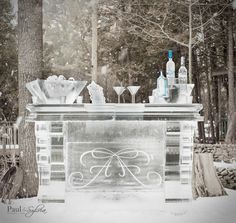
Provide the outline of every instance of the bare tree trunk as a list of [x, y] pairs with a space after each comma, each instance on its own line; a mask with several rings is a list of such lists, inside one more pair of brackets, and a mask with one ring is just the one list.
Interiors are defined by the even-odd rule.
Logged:
[[189, 82], [191, 85], [192, 81], [192, 0], [189, 0], [189, 41], [188, 46], [189, 66]]
[[[212, 141], [212, 143], [215, 143], [216, 139], [215, 140], [215, 135], [214, 118], [213, 109], [212, 92], [212, 86], [211, 63], [210, 57], [209, 53], [207, 53], [205, 57], [206, 66], [206, 70], [207, 78], [206, 77], [207, 83], [207, 91], [208, 105], [208, 109], [210, 122], [210, 126]], [[209, 48], [207, 44], [205, 44], [205, 50], [207, 50], [207, 52], [209, 52]]]
[[236, 132], [236, 119], [235, 100], [235, 90], [234, 83], [235, 81], [234, 76], [234, 72], [233, 70], [234, 66], [233, 41], [233, 20], [232, 22], [233, 17], [233, 13], [232, 9], [229, 9], [228, 24], [228, 93], [229, 91], [228, 98], [228, 127], [226, 136], [225, 141], [227, 143], [231, 143], [235, 142], [236, 138], [235, 136]]
[[92, 11], [92, 16], [91, 20], [92, 24], [92, 80], [96, 82], [97, 82], [97, 47], [98, 49], [97, 44], [97, 8], [98, 0], [93, 0]]
[[[197, 103], [201, 103], [202, 101], [201, 93], [200, 82], [200, 74], [198, 73], [199, 69], [197, 58], [195, 51], [193, 51], [193, 61], [196, 73], [194, 71], [193, 80], [194, 85], [195, 83], [194, 92], [194, 101]], [[206, 139], [205, 140], [205, 135], [204, 122], [198, 122], [198, 128], [199, 138], [201, 143], [205, 143]], [[201, 115], [203, 115], [202, 112], [201, 110]]]
[[20, 192], [20, 197], [28, 197], [37, 196], [38, 188], [38, 179], [36, 159], [36, 151], [34, 129], [34, 125], [25, 121], [26, 113], [26, 105], [31, 102], [31, 94], [26, 90], [25, 85], [26, 83], [41, 77], [42, 73], [42, 51], [43, 47], [42, 36], [42, 0], [19, 0], [18, 3], [18, 61], [19, 87], [19, 115], [23, 118], [19, 128], [19, 138], [20, 160], [20, 166], [24, 172], [24, 176], [22, 188]]
[[217, 86], [218, 91], [217, 93], [218, 97], [217, 95], [218, 101], [218, 115], [219, 131], [219, 141], [220, 141], [222, 137], [221, 138], [222, 134], [222, 124], [221, 126], [222, 119], [221, 121], [222, 115], [222, 108], [221, 110], [222, 105], [221, 107], [222, 102], [221, 97], [222, 99], [221, 95], [222, 83], [220, 82], [223, 82], [223, 78], [219, 78], [218, 77], [217, 82], [218, 88]]
[[227, 143], [232, 144], [236, 143], [235, 137], [236, 129], [236, 112], [235, 112], [231, 115], [230, 120], [228, 127], [226, 136], [225, 141]]
[[220, 139], [220, 120], [219, 116], [220, 110], [220, 95], [219, 93], [220, 89], [218, 89], [219, 85], [218, 83], [218, 79], [216, 79], [218, 78], [214, 79], [214, 90], [213, 95], [215, 95], [214, 99], [215, 103], [215, 117], [216, 133], [216, 142], [219, 143]]

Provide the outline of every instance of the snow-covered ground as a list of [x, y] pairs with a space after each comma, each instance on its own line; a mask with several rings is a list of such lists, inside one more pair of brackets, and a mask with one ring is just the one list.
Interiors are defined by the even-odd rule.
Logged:
[[219, 162], [214, 162], [214, 166], [218, 168], [225, 168], [232, 169], [236, 169], [236, 162], [231, 163]]
[[27, 217], [22, 213], [13, 214], [9, 209], [19, 207], [29, 209], [33, 206], [34, 208], [39, 204], [37, 198], [18, 200], [12, 201], [12, 204], [0, 204], [0, 222], [9, 223], [15, 222], [19, 223], [36, 222], [45, 223], [49, 222], [62, 223], [60, 222], [77, 223], [121, 223], [140, 223], [176, 222], [187, 223], [201, 222], [204, 223], [226, 223], [235, 222], [236, 218], [236, 191], [231, 190], [227, 190], [228, 196], [208, 198], [202, 198], [186, 203], [163, 203], [163, 197], [159, 194], [152, 192], [112, 193], [94, 193], [88, 192], [72, 193], [68, 193], [66, 197], [66, 202], [61, 204], [60, 203], [54, 204], [50, 203], [44, 204], [45, 206], [46, 213], [41, 212], [35, 213], [31, 217]]

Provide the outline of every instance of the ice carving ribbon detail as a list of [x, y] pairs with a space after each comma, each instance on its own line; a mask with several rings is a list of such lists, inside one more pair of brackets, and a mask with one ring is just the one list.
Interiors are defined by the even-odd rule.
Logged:
[[[72, 188], [82, 189], [88, 186], [95, 181], [98, 176], [104, 171], [104, 175], [108, 178], [112, 175], [110, 168], [112, 163], [116, 158], [119, 168], [120, 166], [120, 170], [119, 177], [125, 177], [127, 172], [131, 175], [134, 180], [144, 187], [149, 187], [145, 184], [136, 176], [141, 173], [141, 168], [137, 165], [126, 164], [126, 161], [129, 160], [135, 159], [140, 156], [143, 156], [145, 163], [143, 164], [148, 165], [151, 160], [150, 155], [145, 152], [140, 150], [132, 149], [124, 149], [114, 152], [108, 149], [104, 148], [96, 148], [89, 151], [84, 152], [80, 157], [80, 164], [86, 168], [85, 157], [90, 155], [96, 160], [105, 160], [105, 163], [102, 165], [93, 165], [89, 167], [89, 171], [91, 175], [94, 175], [92, 179], [83, 185], [84, 177], [82, 172], [72, 172], [69, 177], [69, 183]], [[162, 183], [162, 179], [161, 175], [157, 172], [153, 171], [149, 171], [146, 176], [148, 180], [156, 180], [157, 187]]]

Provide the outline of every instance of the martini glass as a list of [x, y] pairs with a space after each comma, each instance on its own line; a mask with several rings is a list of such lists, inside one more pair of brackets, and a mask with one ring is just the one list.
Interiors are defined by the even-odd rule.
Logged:
[[118, 103], [120, 103], [120, 98], [121, 94], [125, 91], [125, 87], [119, 86], [115, 87], [113, 87], [113, 88], [117, 94], [118, 96]]
[[135, 103], [135, 96], [140, 87], [141, 86], [129, 86], [127, 87], [130, 92], [130, 93], [132, 97], [132, 103]]

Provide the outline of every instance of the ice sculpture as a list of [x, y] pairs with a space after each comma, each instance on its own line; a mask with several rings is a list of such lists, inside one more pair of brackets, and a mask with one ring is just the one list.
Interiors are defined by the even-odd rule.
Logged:
[[188, 103], [186, 104], [192, 103], [192, 99], [193, 97], [191, 95], [192, 91], [194, 87], [194, 84], [180, 84], [176, 86], [180, 87], [179, 88], [179, 103]]
[[191, 104], [192, 102], [192, 98], [191, 94], [194, 87], [194, 84], [178, 84], [178, 79], [176, 79], [175, 84], [171, 85], [168, 85], [168, 90], [167, 88], [168, 93], [167, 96], [160, 96], [160, 94], [158, 92], [158, 86], [157, 88], [153, 90], [152, 94], [153, 98], [153, 103], [160, 104], [172, 103], [183, 104]]
[[103, 89], [100, 85], [96, 84], [93, 80], [87, 87], [87, 88], [89, 92], [90, 98], [92, 102], [92, 104], [105, 104], [105, 99], [103, 91]]
[[47, 104], [47, 98], [43, 90], [42, 91], [43, 87], [43, 81], [38, 79], [35, 80], [26, 84], [26, 88], [29, 90], [33, 97], [33, 102], [39, 104]]
[[159, 95], [159, 91], [158, 88], [154, 89], [152, 92], [152, 96], [153, 98], [152, 103], [162, 104], [166, 104], [167, 102], [167, 101], [164, 97]]
[[63, 75], [61, 75], [58, 77], [55, 75], [49, 77], [45, 80], [40, 80], [38, 79], [34, 81], [30, 82], [26, 84], [26, 88], [29, 90], [33, 97], [33, 103], [42, 104], [72, 104], [76, 99], [79, 95], [82, 90], [85, 86], [87, 82], [88, 81], [76, 81], [72, 78], [70, 78], [67, 81]]
[[103, 104], [98, 106], [93, 104], [80, 106], [68, 105], [39, 105], [31, 104], [26, 106], [30, 113], [26, 121], [35, 121], [36, 125], [35, 129], [36, 135], [37, 159], [39, 170], [39, 198], [45, 202], [57, 202], [66, 198], [65, 193], [72, 191], [100, 191], [105, 192], [143, 191], [156, 190], [163, 194], [167, 202], [177, 202], [192, 199], [191, 183], [192, 169], [192, 152], [194, 131], [197, 127], [196, 122], [203, 121], [199, 113], [202, 108], [201, 104], [183, 105], [171, 105], [125, 104]]
[[151, 122], [147, 121], [131, 121], [127, 122], [123, 121], [112, 121], [101, 122], [99, 121], [74, 123], [69, 121], [67, 126], [68, 134], [66, 150], [68, 160], [67, 173], [67, 191], [74, 191], [86, 190], [97, 191], [114, 191], [131, 190], [135, 191], [140, 190], [163, 190], [163, 180], [164, 168], [163, 170], [165, 151], [165, 140], [166, 122], [156, 121]]

